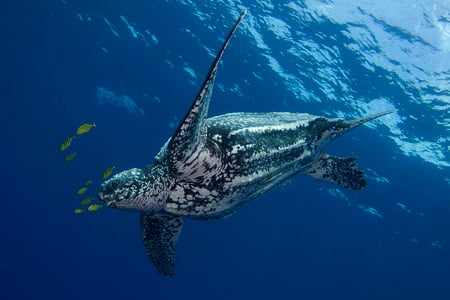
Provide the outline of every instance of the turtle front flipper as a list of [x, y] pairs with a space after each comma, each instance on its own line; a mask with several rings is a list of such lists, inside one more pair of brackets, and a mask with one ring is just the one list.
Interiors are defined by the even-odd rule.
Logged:
[[211, 97], [217, 70], [221, 59], [230, 41], [242, 19], [246, 13], [245, 9], [229, 33], [213, 63], [198, 94], [185, 117], [170, 140], [168, 145], [169, 163], [170, 169], [173, 174], [180, 174], [184, 173], [185, 162], [201, 147], [205, 144], [207, 133], [206, 121]]
[[174, 276], [175, 260], [174, 255], [176, 243], [182, 228], [183, 221], [181, 216], [168, 215], [164, 214], [153, 214], [141, 213], [140, 220], [140, 224], [143, 235], [144, 246], [148, 255], [158, 272], [165, 276]]

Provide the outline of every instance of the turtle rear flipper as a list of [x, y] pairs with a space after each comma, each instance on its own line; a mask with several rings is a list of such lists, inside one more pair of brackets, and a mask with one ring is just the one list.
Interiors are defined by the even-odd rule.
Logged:
[[156, 214], [141, 213], [140, 224], [143, 235], [143, 241], [147, 254], [154, 265], [158, 272], [165, 276], [174, 276], [175, 260], [174, 255], [175, 249], [175, 245], [182, 228], [182, 217], [178, 216], [162, 214]]
[[355, 157], [342, 158], [328, 155], [323, 152], [309, 171], [309, 175], [315, 178], [334, 183], [340, 186], [348, 189], [357, 190], [364, 188], [366, 185], [366, 181], [364, 177], [364, 172], [358, 169], [358, 166]]

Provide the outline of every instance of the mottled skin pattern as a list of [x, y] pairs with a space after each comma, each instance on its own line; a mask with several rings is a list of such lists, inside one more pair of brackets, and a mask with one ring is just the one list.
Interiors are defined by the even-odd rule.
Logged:
[[[327, 165], [322, 159], [321, 152], [324, 144], [330, 139], [339, 136], [345, 131], [353, 127], [354, 123], [341, 120], [332, 120], [307, 114], [281, 113], [232, 113], [207, 119], [207, 139], [202, 150], [182, 162], [184, 166], [184, 176], [177, 176], [171, 186], [164, 210], [171, 213], [202, 219], [219, 218], [234, 212], [239, 207], [275, 187], [286, 182], [289, 178], [298, 173], [307, 174], [316, 171], [311, 167], [320, 160], [322, 166]], [[322, 179], [343, 184], [349, 178], [325, 178], [333, 173], [329, 171], [322, 174]], [[351, 188], [359, 189], [365, 186], [363, 174], [360, 170], [359, 180]], [[355, 162], [351, 169], [357, 169]], [[346, 159], [354, 162], [353, 158]]]
[[160, 215], [156, 218], [151, 215], [145, 214], [141, 214], [140, 223], [143, 233], [143, 240], [144, 246], [156, 269], [163, 275], [168, 276], [174, 274], [175, 261], [173, 255], [176, 243], [182, 227], [182, 217], [175, 217], [164, 215]]
[[245, 14], [245, 10], [232, 29], [213, 63], [199, 92], [184, 119], [174, 134], [161, 149], [153, 163], [142, 169], [136, 168], [119, 173], [103, 184], [98, 196], [107, 206], [127, 210], [141, 211], [141, 225], [144, 245], [148, 255], [156, 268], [164, 276], [174, 276], [174, 254], [175, 244], [182, 228], [182, 217], [201, 219], [221, 218], [234, 212], [244, 204], [283, 183], [296, 174], [303, 174], [334, 183], [346, 188], [355, 189], [362, 189], [366, 184], [362, 171], [358, 170], [355, 158], [340, 158], [327, 155], [323, 151], [324, 145], [330, 140], [363, 123], [388, 113], [386, 112], [355, 120], [330, 119], [306, 114], [284, 113], [232, 113], [207, 119], [208, 108], [219, 63], [229, 42]]

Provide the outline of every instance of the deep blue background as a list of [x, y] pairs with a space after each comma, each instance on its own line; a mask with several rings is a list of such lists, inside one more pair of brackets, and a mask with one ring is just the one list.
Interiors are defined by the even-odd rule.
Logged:
[[[329, 146], [328, 152], [338, 155], [358, 155], [362, 169], [371, 169], [389, 179], [389, 184], [369, 180], [368, 188], [360, 192], [343, 191], [349, 202], [329, 194], [336, 186], [303, 177], [295, 178], [290, 184], [275, 190], [246, 206], [230, 218], [211, 222], [186, 221], [177, 246], [177, 277], [168, 279], [161, 277], [150, 264], [142, 246], [137, 214], [104, 208], [95, 213], [75, 215], [72, 210], [80, 205], [76, 190], [88, 179], [95, 180], [88, 195], [95, 195], [103, 169], [113, 165], [119, 170], [147, 165], [173, 131], [169, 121], [180, 120], [194, 97], [212, 60], [200, 45], [207, 45], [215, 52], [234, 20], [218, 16], [214, 35], [185, 6], [159, 1], [82, 1], [68, 4], [56, 1], [8, 1], [1, 20], [2, 89], [0, 119], [3, 136], [0, 153], [2, 170], [1, 197], [0, 298], [8, 299], [218, 299], [447, 299], [450, 295], [450, 211], [448, 169], [440, 169], [417, 158], [404, 156], [383, 133], [362, 126]], [[235, 111], [303, 111], [317, 114], [329, 110], [325, 103], [297, 103], [275, 80], [243, 86], [244, 99], [216, 88], [211, 107], [211, 115]], [[258, 50], [239, 30], [224, 58], [217, 81], [230, 86], [238, 76], [245, 78], [259, 67]], [[117, 23], [121, 14], [141, 28], [148, 28], [159, 40], [159, 44], [148, 47], [131, 37], [125, 28], [117, 28], [122, 37], [118, 40], [98, 18], [91, 22], [80, 22], [74, 11], [106, 16]], [[95, 91], [98, 86], [106, 86], [120, 95], [129, 95], [145, 112], [145, 116], [136, 116], [112, 107], [97, 105]], [[58, 147], [81, 123], [96, 121], [98, 128], [72, 142], [78, 156], [66, 164]], [[185, 60], [199, 73], [193, 85], [181, 70]], [[382, 219], [364, 212], [357, 205], [374, 207], [384, 215]], [[198, 40], [184, 34], [180, 28], [189, 28]], [[383, 88], [384, 93], [394, 97], [399, 90]], [[397, 202], [405, 204], [411, 212], [400, 209]], [[175, 69], [169, 67], [165, 60], [178, 64]], [[109, 50], [108, 56], [100, 50], [102, 46]], [[162, 102], [152, 100], [153, 95], [159, 97]], [[334, 32], [324, 26], [324, 32]]]

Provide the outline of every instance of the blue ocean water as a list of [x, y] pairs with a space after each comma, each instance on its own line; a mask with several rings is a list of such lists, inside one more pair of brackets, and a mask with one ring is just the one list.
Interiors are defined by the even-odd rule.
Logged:
[[[450, 4], [444, 0], [422, 1], [292, 1], [89, 1], [9, 1], [1, 19], [3, 80], [0, 119], [3, 134], [1, 155], [2, 191], [0, 294], [2, 299], [286, 299], [448, 299], [450, 295], [449, 107], [450, 53]], [[95, 196], [104, 169], [114, 165], [118, 171], [149, 164], [185, 114], [229, 29], [243, 8], [250, 10], [227, 50], [219, 70], [209, 115], [240, 111], [290, 111], [351, 118], [396, 107], [398, 112], [355, 130], [327, 146], [327, 153], [342, 156], [356, 155], [369, 180], [366, 190], [355, 192], [302, 176], [250, 203], [228, 219], [205, 222], [186, 220], [176, 251], [176, 277], [167, 279], [157, 274], [144, 252], [137, 214], [104, 208], [95, 212], [73, 213], [84, 197]], [[83, 123], [95, 121], [98, 127], [74, 140], [68, 150], [61, 152], [58, 146]], [[94, 180], [84, 196], [75, 193], [88, 180]], [[64, 157], [73, 150], [77, 153], [72, 161], [64, 163]]]

